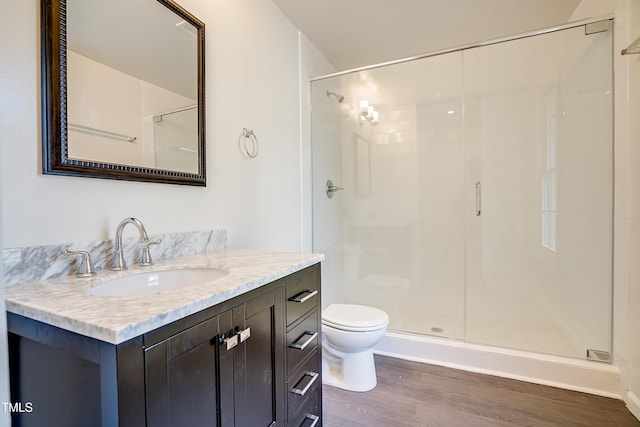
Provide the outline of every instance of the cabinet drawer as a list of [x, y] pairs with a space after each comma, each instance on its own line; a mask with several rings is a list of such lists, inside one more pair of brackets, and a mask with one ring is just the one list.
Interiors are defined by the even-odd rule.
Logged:
[[321, 386], [321, 376], [318, 364], [319, 357], [316, 351], [303, 365], [301, 369], [287, 382], [287, 407], [288, 421], [292, 421], [307, 400], [314, 395], [317, 402], [318, 391]]
[[317, 311], [313, 311], [312, 313], [294, 328], [287, 333], [287, 350], [287, 379], [291, 376], [300, 363], [313, 351], [317, 348], [320, 337], [318, 329], [318, 322]]
[[289, 326], [303, 315], [318, 305], [319, 305], [319, 294], [317, 270], [314, 271], [286, 284], [286, 308], [287, 326]]
[[317, 389], [309, 396], [309, 400], [303, 405], [298, 415], [294, 417], [294, 421], [289, 423], [289, 427], [319, 427], [321, 423], [320, 419], [321, 417], [319, 401], [319, 393]]

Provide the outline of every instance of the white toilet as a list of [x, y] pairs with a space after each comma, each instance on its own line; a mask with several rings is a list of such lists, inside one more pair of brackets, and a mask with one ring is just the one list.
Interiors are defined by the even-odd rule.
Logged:
[[332, 304], [322, 311], [323, 379], [324, 384], [352, 391], [362, 392], [372, 390], [377, 384], [375, 367], [372, 349], [385, 334], [389, 320], [388, 314], [377, 308], [362, 305], [340, 304]]

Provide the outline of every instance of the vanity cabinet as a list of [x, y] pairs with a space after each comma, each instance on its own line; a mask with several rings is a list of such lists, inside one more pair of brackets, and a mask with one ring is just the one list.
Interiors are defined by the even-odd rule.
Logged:
[[318, 313], [320, 273], [319, 265], [315, 265], [117, 345], [110, 344], [14, 314], [8, 314], [12, 402], [31, 402], [32, 413], [13, 413], [13, 426], [218, 426], [263, 427], [321, 425], [321, 368]]

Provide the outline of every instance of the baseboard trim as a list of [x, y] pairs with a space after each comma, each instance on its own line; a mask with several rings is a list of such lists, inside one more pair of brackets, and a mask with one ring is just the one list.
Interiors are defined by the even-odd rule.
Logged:
[[628, 408], [633, 415], [640, 421], [640, 398], [635, 393], [631, 391], [627, 391], [626, 395], [624, 400]]
[[622, 400], [619, 369], [614, 365], [542, 354], [465, 343], [453, 340], [388, 332], [374, 349], [374, 353], [398, 358], [513, 379], [593, 394]]

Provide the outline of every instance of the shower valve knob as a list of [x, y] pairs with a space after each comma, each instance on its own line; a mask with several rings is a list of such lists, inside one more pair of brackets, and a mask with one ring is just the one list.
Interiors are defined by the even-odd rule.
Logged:
[[334, 185], [334, 184], [331, 179], [326, 182], [326, 193], [328, 198], [332, 198], [334, 193], [341, 190], [344, 190], [344, 188]]

